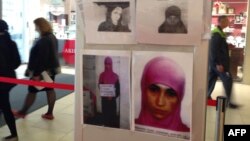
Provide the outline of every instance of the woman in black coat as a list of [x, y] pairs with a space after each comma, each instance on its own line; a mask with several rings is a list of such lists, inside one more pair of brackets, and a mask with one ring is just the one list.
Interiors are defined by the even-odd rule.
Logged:
[[[39, 33], [40, 37], [35, 43], [31, 50], [30, 55], [27, 71], [26, 69], [26, 76], [29, 76], [31, 80], [37, 81], [41, 81], [43, 72], [47, 72], [47, 73], [51, 78], [53, 81], [55, 78], [56, 74], [60, 73], [60, 68], [58, 56], [58, 42], [56, 38], [53, 33], [52, 28], [50, 24], [46, 19], [42, 18], [38, 18], [34, 20], [35, 28], [36, 26], [36, 31]], [[20, 117], [24, 118], [29, 108], [30, 108], [34, 101], [36, 97], [36, 93], [40, 91], [46, 91], [47, 95], [48, 105], [48, 109], [47, 113], [43, 114], [42, 113], [42, 118], [50, 120], [54, 119], [53, 113], [54, 105], [56, 100], [56, 96], [55, 92], [53, 88], [49, 88], [37, 89], [37, 87], [31, 86], [29, 86], [28, 89], [29, 92], [26, 98], [24, 105], [20, 111], [14, 113], [16, 117]]]
[[[15, 42], [11, 40], [10, 35], [8, 32], [8, 26], [6, 22], [2, 20], [0, 20], [0, 75], [1, 77], [5, 77], [16, 78], [15, 69], [19, 66], [21, 62], [16, 43]], [[0, 82], [0, 108], [2, 111], [6, 122], [8, 126], [11, 133], [11, 135], [4, 138], [3, 137], [3, 141], [16, 141], [18, 140], [16, 126], [15, 119], [13, 113], [12, 114], [11, 107], [9, 97], [9, 93], [11, 89], [15, 86], [15, 84], [7, 83]]]

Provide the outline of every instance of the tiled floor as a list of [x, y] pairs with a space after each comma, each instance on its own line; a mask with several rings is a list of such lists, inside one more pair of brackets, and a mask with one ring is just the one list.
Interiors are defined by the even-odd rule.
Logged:
[[[19, 136], [19, 141], [73, 141], [73, 116], [74, 118], [73, 112], [74, 94], [71, 94], [59, 100], [56, 103], [54, 112], [55, 118], [55, 119], [51, 121], [45, 120], [41, 118], [41, 114], [42, 114], [47, 111], [47, 106], [44, 107], [30, 114], [24, 119], [18, 119], [16, 123]], [[0, 129], [0, 138], [9, 134], [8, 128], [5, 126], [1, 128]]]
[[[52, 121], [45, 120], [41, 118], [41, 114], [45, 113], [47, 110], [47, 106], [43, 107], [40, 109], [30, 114], [24, 119], [19, 119], [16, 121], [19, 138], [19, 141], [73, 141], [73, 130], [74, 124], [73, 126], [74, 121], [73, 116], [74, 118], [73, 112], [74, 94], [72, 93], [56, 101], [54, 112], [55, 119]], [[16, 72], [19, 79], [24, 77], [24, 72], [27, 66], [25, 65], [21, 65], [17, 70]], [[9, 135], [9, 131], [7, 127], [8, 126], [3, 126], [0, 130], [0, 138]], [[71, 74], [75, 74], [74, 69], [67, 67], [62, 67], [62, 73]]]
[[[228, 109], [226, 110], [225, 119], [225, 124], [250, 124], [250, 111], [249, 113], [250, 106], [250, 102], [249, 104], [250, 98], [250, 86], [237, 83], [234, 83], [233, 94], [233, 98], [235, 102], [236, 103], [240, 104], [242, 107], [238, 109]], [[212, 107], [208, 106], [207, 108], [207, 112], [206, 131], [206, 141], [214, 141], [215, 130], [216, 122], [216, 114], [215, 107]], [[217, 82], [216, 87], [213, 93], [213, 94], [214, 100], [216, 96], [221, 95], [224, 93], [223, 87], [221, 82]]]
[[[73, 123], [74, 117], [73, 113], [74, 101], [73, 103], [74, 98], [74, 94], [71, 94], [57, 101], [55, 107], [55, 120], [51, 121], [44, 120], [39, 116], [47, 110], [47, 106], [44, 107], [28, 115], [25, 119], [21, 119], [17, 120], [17, 125], [19, 136], [19, 141], [47, 141], [45, 140], [54, 141], [73, 141], [73, 127], [74, 127]], [[249, 95], [250, 90], [250, 86], [245, 85], [237, 83], [234, 83], [233, 95], [236, 103], [242, 104], [241, 108], [236, 110], [232, 109], [227, 109], [226, 114], [226, 119], [225, 124], [250, 124], [250, 111], [249, 113], [250, 105], [250, 93]], [[214, 141], [215, 125], [216, 114], [215, 107], [210, 107], [210, 105], [207, 109], [206, 136], [206, 141]], [[214, 91], [212, 96], [213, 98], [224, 93], [223, 88], [221, 82], [217, 82], [216, 87]], [[0, 128], [0, 137], [10, 134], [6, 126], [4, 127]]]

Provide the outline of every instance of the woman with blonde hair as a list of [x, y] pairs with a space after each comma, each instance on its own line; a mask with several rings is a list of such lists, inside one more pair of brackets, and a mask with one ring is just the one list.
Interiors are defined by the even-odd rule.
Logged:
[[[46, 71], [49, 75], [53, 81], [54, 81], [56, 74], [60, 73], [60, 67], [57, 52], [58, 54], [58, 42], [56, 38], [53, 34], [53, 32], [52, 28], [50, 24], [46, 19], [42, 18], [38, 18], [34, 20], [35, 28], [35, 30], [39, 33], [39, 37], [35, 42], [30, 52], [30, 56], [29, 60], [28, 67], [25, 74], [27, 76], [31, 78], [29, 79], [36, 81], [40, 81], [42, 78], [42, 73]], [[48, 105], [48, 109], [47, 113], [43, 114], [42, 118], [50, 120], [54, 119], [53, 112], [56, 96], [55, 92], [53, 88], [49, 88], [37, 89], [37, 88], [33, 86], [29, 86], [28, 89], [28, 94], [25, 101], [24, 105], [20, 111], [14, 112], [15, 116], [24, 118], [26, 115], [28, 110], [31, 106], [33, 103], [36, 97], [36, 93], [42, 91], [46, 91], [47, 95]]]

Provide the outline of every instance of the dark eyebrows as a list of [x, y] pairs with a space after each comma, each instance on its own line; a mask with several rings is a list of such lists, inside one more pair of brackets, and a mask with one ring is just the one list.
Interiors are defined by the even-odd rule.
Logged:
[[174, 89], [170, 88], [169, 88], [165, 90], [165, 92], [172, 96], [176, 96], [177, 94], [177, 93]]
[[159, 86], [155, 84], [151, 84], [149, 87], [150, 90], [157, 90], [155, 89], [159, 90], [161, 88]]

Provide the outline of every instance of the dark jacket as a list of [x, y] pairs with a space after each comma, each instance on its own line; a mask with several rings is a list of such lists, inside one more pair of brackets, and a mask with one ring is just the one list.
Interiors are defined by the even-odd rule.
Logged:
[[[17, 69], [21, 63], [21, 61], [17, 46], [15, 42], [11, 40], [10, 36], [8, 32], [2, 32], [0, 36], [0, 75], [1, 77], [5, 77], [16, 78], [15, 68], [16, 69]], [[9, 90], [14, 86], [17, 84], [5, 83], [0, 82], [0, 90]]]
[[51, 75], [55, 75], [60, 72], [60, 67], [58, 57], [58, 42], [55, 36], [51, 33], [47, 33], [37, 40], [31, 50], [30, 55], [28, 66], [28, 68], [26, 72], [26, 75], [31, 76], [39, 76], [44, 71], [48, 71]]
[[210, 67], [215, 68], [216, 68], [216, 65], [221, 65], [223, 66], [225, 71], [227, 72], [229, 71], [230, 59], [229, 54], [228, 45], [226, 41], [226, 36], [225, 34], [220, 27], [218, 27], [214, 29], [212, 33], [212, 37], [210, 41], [209, 48], [209, 61]]

